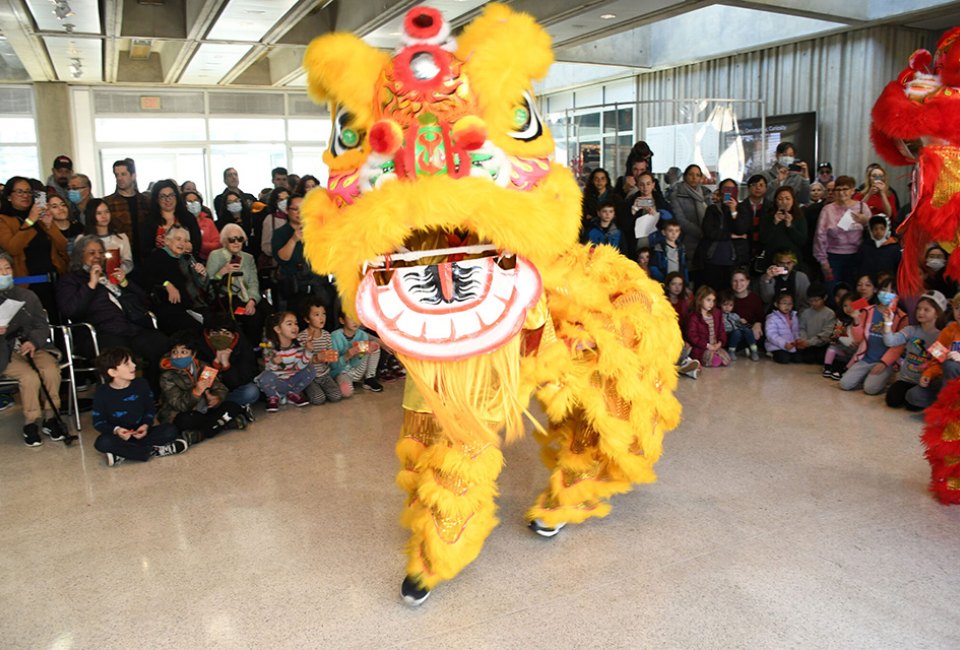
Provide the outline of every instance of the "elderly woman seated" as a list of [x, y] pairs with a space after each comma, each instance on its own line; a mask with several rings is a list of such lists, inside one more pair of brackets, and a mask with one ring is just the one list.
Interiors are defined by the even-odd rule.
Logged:
[[252, 342], [258, 342], [262, 336], [264, 320], [268, 311], [268, 305], [261, 301], [258, 273], [253, 256], [243, 250], [247, 241], [247, 236], [239, 224], [225, 224], [220, 234], [220, 240], [222, 247], [211, 252], [206, 265], [207, 276], [216, 286], [218, 307], [241, 325], [248, 340]]
[[205, 267], [190, 254], [190, 235], [187, 229], [175, 224], [166, 229], [164, 236], [164, 247], [153, 250], [143, 263], [143, 273], [140, 279], [142, 285], [152, 296], [160, 330], [168, 334], [186, 330], [192, 331], [199, 335], [205, 317], [209, 312], [210, 301], [209, 292], [209, 281]]
[[[147, 296], [141, 288], [128, 282], [122, 267], [118, 268], [110, 278], [105, 274], [105, 250], [102, 241], [94, 235], [85, 235], [78, 238], [73, 249], [68, 273], [60, 277], [56, 290], [57, 300], [61, 315], [76, 322], [88, 323], [95, 328], [100, 348], [124, 346], [144, 360], [145, 375], [155, 392], [159, 389], [159, 362], [168, 348], [167, 336], [153, 329], [146, 307]], [[91, 341], [79, 336], [77, 341], [81, 354], [93, 357]]]

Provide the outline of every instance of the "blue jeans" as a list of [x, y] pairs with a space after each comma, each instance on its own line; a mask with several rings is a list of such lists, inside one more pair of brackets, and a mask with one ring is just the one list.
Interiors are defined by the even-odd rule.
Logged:
[[939, 392], [945, 383], [960, 377], [960, 363], [951, 360], [947, 360], [942, 363], [943, 378], [934, 379], [926, 388], [918, 385], [911, 388], [906, 392], [905, 398], [907, 403], [916, 408], [924, 409], [936, 402]]
[[748, 348], [757, 344], [752, 328], [746, 327], [742, 327], [734, 330], [728, 333], [727, 349], [738, 350], [741, 346]]
[[255, 383], [251, 382], [240, 386], [228, 393], [227, 400], [242, 406], [250, 405], [258, 401], [260, 397], [260, 389]]

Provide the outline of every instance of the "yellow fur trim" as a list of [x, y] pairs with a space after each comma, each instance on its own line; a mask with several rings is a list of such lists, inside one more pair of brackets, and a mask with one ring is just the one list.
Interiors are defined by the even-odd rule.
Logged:
[[554, 143], [546, 125], [542, 137], [530, 142], [517, 141], [507, 134], [514, 129], [512, 122], [515, 108], [523, 105], [522, 94], [525, 90], [532, 96], [531, 80], [543, 79], [554, 59], [549, 35], [529, 14], [514, 12], [504, 5], [494, 3], [485, 6], [483, 14], [467, 26], [458, 40], [457, 57], [465, 62], [464, 67], [478, 102], [482, 116], [487, 123], [489, 139], [509, 154], [525, 156], [553, 155]]
[[376, 191], [362, 196], [349, 208], [341, 212], [330, 199], [311, 198], [301, 207], [305, 220], [305, 255], [317, 273], [336, 275], [345, 311], [355, 317], [355, 298], [363, 262], [383, 253], [396, 250], [413, 231], [434, 228], [471, 230], [480, 238], [525, 257], [542, 270], [575, 243], [580, 225], [580, 192], [568, 169], [555, 165], [534, 190], [523, 192], [502, 189], [483, 178], [452, 179], [446, 176], [421, 178], [414, 182], [400, 180], [389, 182]]
[[382, 70], [390, 65], [390, 56], [372, 47], [353, 34], [347, 33], [332, 33], [314, 39], [308, 47], [304, 59], [304, 67], [307, 72], [309, 94], [317, 102], [329, 101], [340, 105], [355, 117], [351, 124], [368, 131], [373, 122], [373, 109], [376, 104], [375, 87]]

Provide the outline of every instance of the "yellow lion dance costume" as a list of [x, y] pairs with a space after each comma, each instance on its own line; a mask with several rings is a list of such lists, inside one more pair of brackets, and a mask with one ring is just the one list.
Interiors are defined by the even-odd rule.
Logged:
[[683, 346], [675, 314], [658, 285], [612, 248], [579, 246], [580, 192], [569, 170], [550, 161], [555, 145], [534, 104], [531, 80], [543, 78], [552, 62], [550, 38], [530, 17], [494, 3], [454, 41], [439, 11], [418, 6], [406, 14], [402, 47], [391, 57], [350, 34], [336, 33], [315, 39], [304, 56], [311, 97], [332, 103], [333, 134], [325, 160], [331, 170], [327, 189], [311, 191], [303, 206], [306, 256], [317, 273], [336, 275], [345, 310], [374, 330], [407, 368], [403, 425], [396, 449], [401, 465], [397, 482], [408, 494], [402, 522], [410, 531], [409, 560], [401, 592], [408, 604], [419, 605], [436, 585], [452, 578], [476, 557], [496, 523], [496, 480], [503, 465], [500, 430], [508, 442], [521, 434], [529, 397], [535, 392], [550, 422], [536, 431], [551, 478], [526, 515], [535, 532], [548, 537], [565, 525], [607, 515], [611, 496], [655, 480], [653, 465], [661, 455], [663, 433], [679, 423], [675, 363]]

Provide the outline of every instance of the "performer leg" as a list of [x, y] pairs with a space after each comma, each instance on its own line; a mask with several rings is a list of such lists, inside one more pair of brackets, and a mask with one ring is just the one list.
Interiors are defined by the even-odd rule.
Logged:
[[436, 419], [430, 414], [405, 410], [401, 437], [395, 450], [402, 465], [396, 482], [409, 494], [401, 523], [412, 532], [408, 547], [407, 575], [423, 589], [430, 590], [441, 582], [451, 579], [477, 557], [486, 538], [498, 522], [494, 500], [497, 495], [496, 480], [502, 468], [503, 456], [497, 445], [482, 443], [464, 445], [450, 442], [443, 434]]

